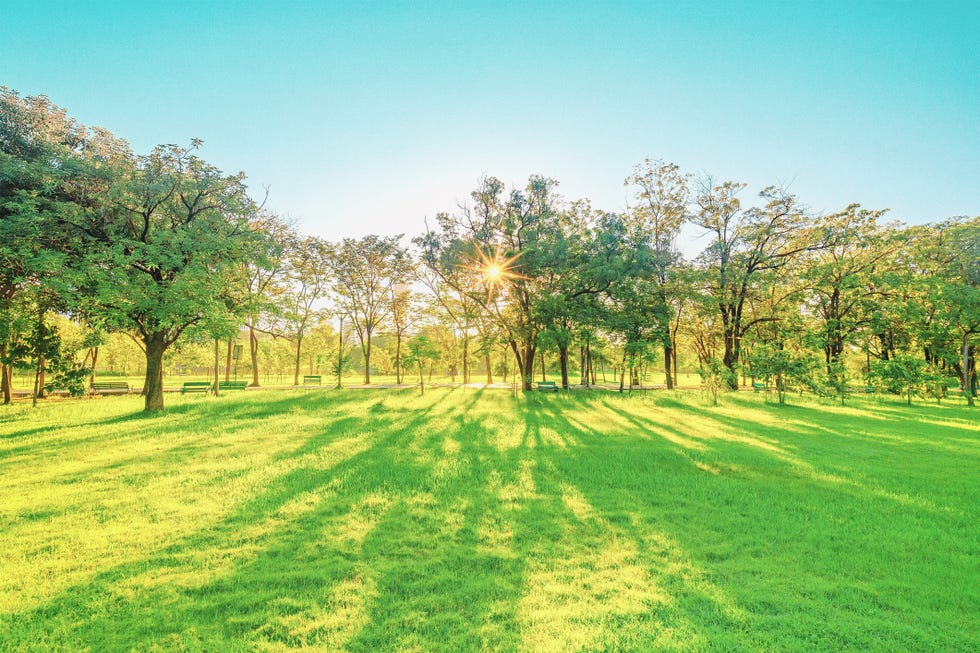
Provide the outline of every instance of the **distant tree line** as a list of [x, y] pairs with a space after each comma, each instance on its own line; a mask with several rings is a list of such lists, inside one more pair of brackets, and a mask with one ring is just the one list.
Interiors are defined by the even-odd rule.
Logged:
[[[317, 365], [339, 378], [356, 357], [367, 384], [380, 358], [400, 383], [406, 375], [422, 383], [437, 361], [468, 384], [480, 369], [488, 382], [502, 372], [529, 389], [545, 353], [556, 362], [562, 386], [595, 384], [597, 367], [615, 370], [621, 391], [638, 384], [641, 371], [659, 364], [667, 389], [678, 384], [678, 358], [690, 360], [711, 392], [754, 381], [783, 400], [788, 391], [805, 389], [844, 397], [854, 384], [872, 391], [927, 392], [938, 400], [958, 386], [972, 406], [977, 388], [975, 345], [980, 333], [980, 218], [963, 216], [917, 227], [884, 221], [885, 212], [852, 205], [828, 215], [815, 215], [784, 189], [770, 186], [749, 197], [744, 184], [684, 174], [675, 164], [646, 159], [626, 179], [633, 201], [614, 213], [559, 196], [555, 179], [533, 176], [519, 189], [487, 176], [455, 211], [438, 214], [415, 238], [373, 236], [332, 242], [307, 235], [248, 195], [244, 174], [226, 174], [200, 157], [201, 142], [160, 146], [142, 155], [105, 130], [81, 125], [43, 96], [24, 96], [0, 86], [0, 393], [10, 403], [13, 370], [32, 371], [35, 401], [52, 387], [82, 393], [105, 343], [125, 333], [143, 353], [145, 409], [162, 410], [164, 360], [179, 342], [213, 344], [210, 370], [230, 369], [233, 342], [244, 332], [251, 385], [260, 385], [264, 341], [289, 343], [293, 384], [313, 359], [304, 359], [304, 346], [317, 342]], [[684, 258], [677, 244], [684, 229], [697, 231], [706, 246], [693, 258]]]

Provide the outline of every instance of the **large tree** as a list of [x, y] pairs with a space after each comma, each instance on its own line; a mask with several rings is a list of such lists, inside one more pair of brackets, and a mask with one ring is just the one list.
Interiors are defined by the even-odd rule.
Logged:
[[533, 175], [524, 189], [513, 189], [507, 195], [503, 182], [493, 177], [484, 178], [471, 196], [473, 204], [462, 206], [456, 214], [441, 213], [436, 217], [437, 227], [418, 239], [427, 266], [460, 292], [479, 300], [478, 304], [505, 336], [520, 370], [525, 391], [530, 389], [539, 335], [543, 327], [536, 305], [542, 296], [544, 263], [547, 257], [547, 240], [557, 227], [561, 203], [555, 193], [557, 181]]
[[334, 248], [332, 255], [333, 289], [339, 312], [349, 317], [359, 339], [364, 361], [364, 383], [370, 384], [370, 368], [373, 336], [381, 325], [392, 315], [395, 285], [404, 283], [410, 276], [409, 259], [404, 248], [400, 246], [401, 235], [386, 237], [370, 235], [357, 240], [345, 239]]
[[681, 304], [680, 290], [677, 277], [681, 256], [676, 245], [677, 236], [688, 215], [688, 175], [682, 174], [676, 164], [646, 159], [643, 164], [637, 165], [625, 183], [635, 188], [635, 204], [629, 213], [635, 231], [643, 236], [644, 243], [649, 249], [649, 272], [647, 279], [648, 294], [644, 301], [652, 304], [652, 313], [661, 326], [658, 330], [658, 338], [663, 346], [665, 379], [668, 390], [673, 388], [672, 366], [675, 344], [670, 326]]
[[10, 349], [17, 294], [27, 287], [50, 297], [66, 299], [66, 290], [78, 245], [66, 230], [66, 223], [96, 201], [105, 188], [105, 164], [122, 156], [127, 150], [126, 145], [103, 129], [84, 127], [43, 96], [22, 96], [0, 85], [0, 391], [6, 404], [11, 398]]
[[736, 369], [740, 358], [742, 338], [756, 324], [773, 318], [764, 316], [749, 319], [746, 314], [747, 303], [777, 277], [777, 273], [802, 254], [821, 246], [822, 238], [818, 238], [811, 218], [805, 213], [795, 197], [775, 187], [768, 187], [759, 193], [764, 203], [761, 207], [743, 208], [738, 195], [745, 185], [729, 181], [716, 185], [709, 179], [702, 179], [695, 197], [696, 208], [690, 220], [709, 234], [711, 241], [706, 250], [700, 255], [699, 262], [708, 273], [703, 290], [713, 301], [720, 316], [724, 347], [722, 361], [728, 372], [729, 386], [737, 389]]
[[835, 368], [848, 345], [863, 328], [869, 327], [885, 294], [880, 278], [891, 266], [897, 243], [893, 230], [879, 223], [884, 211], [863, 209], [858, 205], [851, 205], [842, 212], [823, 218], [821, 222], [827, 231], [826, 246], [812, 253], [803, 275], [807, 283], [807, 304], [819, 322], [818, 339], [823, 349], [828, 375]]
[[312, 236], [301, 240], [296, 248], [290, 253], [288, 268], [291, 285], [286, 294], [286, 309], [284, 313], [284, 330], [295, 345], [294, 385], [299, 385], [302, 345], [307, 332], [313, 326], [321, 308], [320, 304], [327, 294], [330, 286], [330, 267], [331, 247], [327, 242]]
[[82, 290], [88, 297], [86, 312], [89, 318], [102, 320], [108, 328], [132, 333], [146, 355], [145, 410], [152, 413], [163, 409], [163, 355], [188, 328], [219, 323], [222, 316], [237, 309], [237, 277], [242, 261], [258, 257], [257, 250], [265, 241], [249, 228], [248, 218], [256, 210], [247, 193], [243, 174], [227, 175], [195, 155], [201, 141], [194, 141], [189, 149], [173, 145], [156, 147], [151, 154], [131, 158], [120, 169], [104, 206], [93, 208], [77, 226], [87, 246], [87, 280]]
[[277, 330], [270, 328], [284, 313], [288, 286], [287, 264], [290, 255], [296, 251], [300, 240], [293, 227], [275, 213], [265, 210], [257, 213], [249, 222], [249, 229], [265, 235], [268, 245], [258, 256], [241, 262], [241, 277], [247, 302], [244, 321], [249, 337], [249, 350], [252, 373], [251, 387], [260, 386], [259, 345], [259, 333], [265, 333], [275, 337], [281, 335]]

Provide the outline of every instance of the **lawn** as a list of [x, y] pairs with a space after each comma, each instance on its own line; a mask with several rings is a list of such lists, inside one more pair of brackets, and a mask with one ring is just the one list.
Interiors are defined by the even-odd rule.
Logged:
[[980, 650], [980, 416], [961, 405], [907, 407], [898, 400], [857, 397], [846, 407], [804, 399], [780, 408], [754, 392], [723, 396], [715, 408], [696, 392], [526, 394], [462, 388], [433, 390], [420, 398], [416, 390], [258, 391], [215, 398], [168, 396], [165, 416], [142, 418], [140, 396], [50, 401], [33, 411], [25, 403], [0, 409], [0, 650], [317, 651], [973, 651]]

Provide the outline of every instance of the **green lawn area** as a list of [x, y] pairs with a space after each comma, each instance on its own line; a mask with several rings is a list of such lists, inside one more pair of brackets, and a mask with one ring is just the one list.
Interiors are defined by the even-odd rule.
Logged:
[[416, 390], [258, 391], [215, 398], [168, 396], [165, 416], [142, 418], [140, 396], [50, 401], [33, 411], [26, 403], [0, 409], [0, 650], [319, 651], [980, 651], [980, 416], [961, 405], [907, 407], [898, 400], [855, 397], [847, 407], [806, 399], [784, 407], [766, 403], [762, 394], [725, 395], [714, 408], [697, 392], [526, 394], [465, 389], [437, 389], [420, 398]]

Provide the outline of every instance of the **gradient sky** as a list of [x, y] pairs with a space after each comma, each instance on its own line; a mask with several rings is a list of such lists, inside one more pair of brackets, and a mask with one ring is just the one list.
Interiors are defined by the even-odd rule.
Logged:
[[204, 139], [203, 156], [228, 172], [245, 170], [255, 191], [270, 186], [269, 205], [299, 222], [305, 231], [328, 238], [423, 231], [424, 219], [465, 199], [484, 173], [521, 185], [531, 173], [554, 177], [567, 198], [589, 197], [603, 210], [621, 210], [630, 195], [621, 182], [645, 156], [677, 162], [686, 170], [747, 182], [746, 201], [764, 185], [786, 185], [816, 212], [831, 212], [855, 201], [871, 208], [892, 208], [891, 217], [913, 224], [980, 211], [980, 2], [832, 2], [360, 3], [338, 2], [57, 2], [0, 0], [0, 82], [25, 94], [45, 94], [83, 123], [106, 127], [144, 153], [157, 144]]

